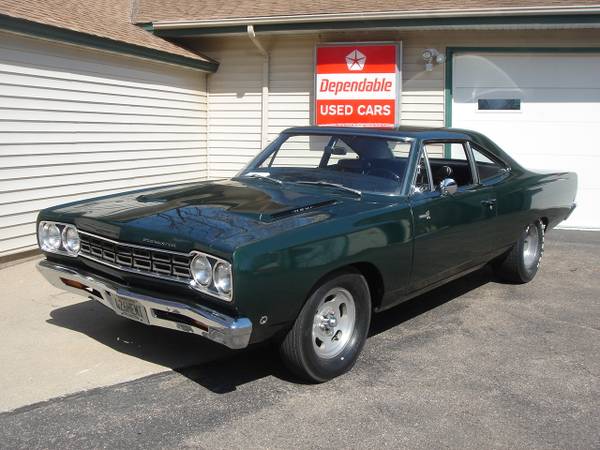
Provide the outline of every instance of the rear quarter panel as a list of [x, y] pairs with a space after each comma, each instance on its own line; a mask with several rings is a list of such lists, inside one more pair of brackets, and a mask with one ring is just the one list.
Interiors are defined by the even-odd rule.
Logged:
[[555, 227], [568, 216], [574, 203], [577, 189], [577, 174], [570, 172], [563, 172], [541, 173], [521, 169], [514, 172], [503, 182], [497, 186], [500, 245], [506, 247], [511, 245], [515, 242], [526, 225], [538, 219], [543, 218], [547, 220], [549, 229]]

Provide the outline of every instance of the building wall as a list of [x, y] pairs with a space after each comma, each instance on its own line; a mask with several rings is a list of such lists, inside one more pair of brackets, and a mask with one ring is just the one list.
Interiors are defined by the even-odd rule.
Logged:
[[[444, 126], [444, 65], [436, 65], [431, 73], [426, 71], [421, 55], [424, 48], [433, 47], [444, 53], [447, 46], [550, 46], [596, 46], [600, 40], [600, 30], [546, 30], [528, 31], [506, 30], [454, 31], [407, 31], [359, 32], [258, 36], [270, 53], [269, 102], [269, 135], [271, 139], [281, 130], [289, 126], [310, 125], [312, 112], [314, 48], [316, 43], [354, 41], [403, 41], [401, 121], [402, 125]], [[247, 36], [197, 39], [188, 44], [222, 63], [217, 73], [208, 76], [208, 177], [213, 178], [227, 177], [236, 173], [261, 147], [261, 120], [262, 58]]]
[[199, 71], [0, 32], [0, 257], [36, 247], [35, 224], [37, 212], [43, 208], [80, 199], [166, 183], [206, 179], [206, 97], [205, 74]]

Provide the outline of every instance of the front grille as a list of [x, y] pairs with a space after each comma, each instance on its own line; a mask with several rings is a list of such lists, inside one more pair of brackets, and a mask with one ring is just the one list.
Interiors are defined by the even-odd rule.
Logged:
[[80, 231], [81, 247], [80, 254], [84, 257], [123, 270], [187, 283], [191, 280], [190, 263], [191, 257], [185, 254], [158, 250], [114, 241]]

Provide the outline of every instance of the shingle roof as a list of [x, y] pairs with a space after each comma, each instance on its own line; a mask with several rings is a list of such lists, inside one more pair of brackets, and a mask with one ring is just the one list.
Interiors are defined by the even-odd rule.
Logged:
[[399, 12], [460, 10], [496, 9], [505, 8], [525, 8], [546, 7], [551, 8], [600, 5], [599, 0], [420, 0], [301, 0], [240, 0], [234, 1], [212, 0], [139, 0], [133, 19], [137, 22], [153, 22], [165, 20], [213, 20], [252, 17], [292, 16], [321, 14], [360, 13], [394, 11]]
[[193, 60], [211, 62], [209, 58], [202, 56], [157, 36], [132, 23], [131, 0], [0, 0], [0, 14], [7, 16], [65, 29], [161, 52]]

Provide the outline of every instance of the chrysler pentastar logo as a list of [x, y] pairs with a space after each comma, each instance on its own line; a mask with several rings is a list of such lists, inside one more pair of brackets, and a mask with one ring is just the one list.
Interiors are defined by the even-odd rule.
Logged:
[[142, 237], [142, 241], [146, 243], [151, 244], [157, 245], [165, 247], [175, 248], [177, 246], [173, 243], [163, 241], [159, 241], [144, 237], [143, 239]]
[[347, 66], [350, 71], [363, 71], [366, 61], [366, 56], [361, 52], [357, 49], [355, 49], [345, 57]]

